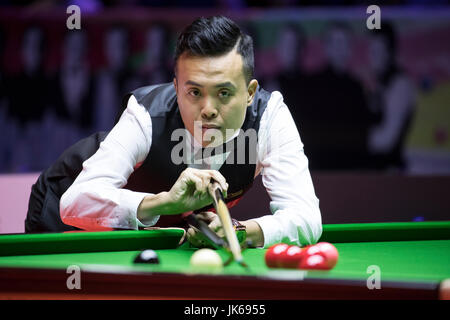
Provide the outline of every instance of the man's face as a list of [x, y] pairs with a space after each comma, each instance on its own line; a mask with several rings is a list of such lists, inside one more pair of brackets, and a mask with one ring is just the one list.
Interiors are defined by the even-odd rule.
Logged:
[[[247, 87], [243, 70], [243, 63], [242, 56], [233, 50], [227, 54], [217, 57], [197, 57], [186, 54], [181, 55], [177, 62], [177, 76], [174, 81], [180, 113], [186, 129], [205, 147], [209, 145], [209, 138], [205, 137], [205, 132], [210, 129], [209, 133], [220, 132], [224, 140], [229, 139], [236, 130], [240, 129], [245, 119], [246, 108], [251, 105], [257, 86], [257, 80], [252, 80]], [[225, 141], [216, 141], [209, 146], [216, 146]], [[197, 135], [201, 133], [202, 139]]]
[[344, 30], [338, 29], [334, 29], [336, 30], [331, 30], [327, 37], [325, 45], [326, 54], [329, 62], [333, 68], [339, 71], [347, 70], [347, 67], [351, 52], [351, 45], [350, 41], [349, 36]]

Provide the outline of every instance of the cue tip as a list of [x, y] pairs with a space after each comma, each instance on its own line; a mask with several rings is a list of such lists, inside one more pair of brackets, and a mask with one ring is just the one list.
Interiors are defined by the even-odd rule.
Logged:
[[235, 257], [231, 256], [230, 256], [228, 260], [224, 263], [223, 262], [223, 266], [227, 266], [231, 264], [231, 262], [235, 261], [238, 264], [246, 269], [249, 269], [249, 266], [245, 263], [243, 259], [237, 260], [233, 258]]
[[249, 266], [242, 260], [236, 260], [237, 263], [246, 269], [249, 269]]

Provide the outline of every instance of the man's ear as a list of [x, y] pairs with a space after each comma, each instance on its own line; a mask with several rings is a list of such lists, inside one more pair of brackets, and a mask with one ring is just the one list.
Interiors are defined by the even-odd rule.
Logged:
[[173, 83], [176, 93], [177, 91], [177, 80], [175, 76], [173, 79]]
[[248, 90], [247, 105], [248, 106], [250, 106], [253, 102], [258, 84], [258, 82], [256, 79], [252, 79], [249, 84], [247, 90]]

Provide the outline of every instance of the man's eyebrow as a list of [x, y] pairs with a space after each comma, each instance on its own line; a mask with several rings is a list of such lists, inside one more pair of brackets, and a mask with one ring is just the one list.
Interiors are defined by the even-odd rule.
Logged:
[[215, 85], [215, 87], [226, 87], [234, 89], [236, 88], [232, 83], [228, 81], [229, 82], [226, 82]]
[[[221, 83], [214, 86], [214, 87], [218, 88], [219, 87], [226, 87], [234, 89], [236, 88], [232, 83], [228, 81], [228, 82]], [[200, 84], [191, 80], [189, 80], [185, 82], [185, 85], [191, 85], [199, 87], [203, 87], [204, 86]]]
[[202, 87], [204, 86], [200, 84], [190, 80], [189, 80], [185, 82], [185, 85], [191, 85], [201, 87]]

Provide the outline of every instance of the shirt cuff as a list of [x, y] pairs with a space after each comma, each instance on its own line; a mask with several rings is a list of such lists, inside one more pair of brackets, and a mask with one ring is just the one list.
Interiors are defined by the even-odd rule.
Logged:
[[147, 219], [143, 222], [136, 218], [137, 225], [142, 228], [154, 226], [158, 221], [160, 217], [159, 215]]
[[137, 227], [142, 227], [142, 228], [146, 227], [153, 226], [157, 223], [160, 217], [159, 215], [155, 216], [149, 217], [142, 221], [137, 218], [137, 214], [138, 208], [144, 197], [150, 195], [149, 193], [135, 192], [131, 192], [127, 194], [127, 196], [122, 198], [122, 203], [120, 204], [124, 207], [129, 208], [130, 211], [134, 213], [135, 221]]
[[263, 248], [268, 248], [272, 245], [280, 242], [280, 239], [279, 235], [277, 235], [279, 228], [277, 228], [276, 223], [273, 218], [272, 216], [262, 216], [262, 217], [251, 219], [252, 220], [258, 223], [263, 233], [264, 241]]
[[303, 246], [316, 243], [320, 239], [322, 232], [322, 223], [317, 219], [310, 218], [309, 223], [304, 221], [301, 217], [291, 217], [292, 210], [288, 209], [281, 209], [272, 215], [268, 215], [253, 219], [252, 220], [256, 221], [260, 226], [264, 236], [264, 249], [278, 243], [283, 243], [301, 246]]

